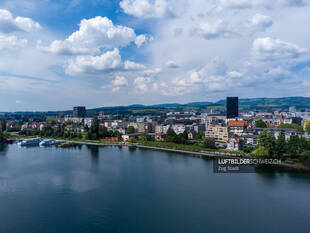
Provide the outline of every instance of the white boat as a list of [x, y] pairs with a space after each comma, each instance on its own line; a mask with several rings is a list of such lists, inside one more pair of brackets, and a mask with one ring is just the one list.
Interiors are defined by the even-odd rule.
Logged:
[[39, 143], [40, 146], [49, 146], [54, 145], [58, 143], [56, 140], [52, 139], [46, 139], [48, 140], [44, 140]]
[[32, 139], [26, 139], [18, 143], [19, 146], [33, 146], [41, 144], [39, 143], [44, 139], [40, 138], [34, 138]]

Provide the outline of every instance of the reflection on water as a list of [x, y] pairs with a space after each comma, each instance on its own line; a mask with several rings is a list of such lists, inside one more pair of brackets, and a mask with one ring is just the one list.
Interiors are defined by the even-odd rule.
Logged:
[[7, 154], [8, 150], [8, 144], [2, 143], [0, 143], [0, 156], [5, 156]]
[[[212, 160], [193, 157], [187, 155], [153, 150], [140, 149], [135, 147], [121, 148], [108, 146], [100, 147], [89, 145], [63, 149], [55, 147], [40, 148], [40, 147], [20, 148], [15, 145], [4, 146], [0, 145], [0, 153], [6, 154], [5, 159], [0, 159], [0, 232], [106, 232], [126, 232], [130, 233], [145, 232], [155, 233], [160, 232], [170, 233], [179, 232], [279, 232], [283, 233], [296, 232], [296, 225], [299, 233], [308, 232], [310, 225], [310, 204], [309, 200], [310, 186], [309, 177], [301, 173], [287, 173], [277, 170], [271, 173], [261, 174], [214, 174]], [[241, 220], [243, 224], [235, 224]], [[258, 218], [261, 224], [256, 224]]]
[[137, 149], [137, 147], [133, 146], [129, 146], [128, 148], [129, 150], [128, 151], [132, 153], [136, 151]]

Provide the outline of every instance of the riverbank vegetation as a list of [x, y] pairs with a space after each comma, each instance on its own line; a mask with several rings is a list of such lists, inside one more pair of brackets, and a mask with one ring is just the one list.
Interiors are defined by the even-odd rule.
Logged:
[[289, 140], [285, 140], [285, 134], [281, 131], [277, 139], [273, 136], [272, 132], [264, 131], [258, 136], [258, 145], [256, 149], [252, 154], [259, 157], [287, 159], [290, 159], [295, 162], [310, 166], [310, 141], [303, 137], [291, 136]]

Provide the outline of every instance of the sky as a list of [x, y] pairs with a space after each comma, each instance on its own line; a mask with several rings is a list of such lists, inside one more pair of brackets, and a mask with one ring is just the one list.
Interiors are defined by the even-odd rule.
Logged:
[[228, 96], [238, 96], [242, 98], [267, 97], [310, 96], [310, 0], [304, 0], [128, 0], [0, 0], [0, 112], [11, 111], [34, 111], [65, 110], [77, 105], [84, 105], [88, 108], [136, 104], [185, 103], [197, 101], [217, 101]]

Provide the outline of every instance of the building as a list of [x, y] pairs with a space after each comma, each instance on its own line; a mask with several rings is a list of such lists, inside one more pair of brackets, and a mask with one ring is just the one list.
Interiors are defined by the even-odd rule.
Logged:
[[228, 131], [230, 136], [235, 135], [242, 136], [243, 132], [246, 130], [248, 123], [247, 121], [241, 120], [230, 120], [228, 123]]
[[130, 134], [126, 134], [122, 135], [122, 139], [124, 142], [128, 142], [130, 138], [138, 139], [139, 136], [141, 136], [141, 133], [132, 133]]
[[295, 106], [291, 106], [290, 108], [289, 106], [289, 112], [292, 113], [296, 113], [296, 107]]
[[153, 130], [153, 125], [151, 123], [145, 122], [141, 122], [137, 123], [137, 128], [138, 132], [143, 133], [151, 133]]
[[174, 124], [171, 126], [174, 131], [177, 135], [182, 133], [186, 130], [186, 126], [182, 123], [177, 123], [175, 124]]
[[241, 138], [243, 141], [245, 145], [253, 145], [253, 146], [257, 145], [257, 135], [243, 135]]
[[228, 142], [228, 131], [227, 127], [220, 124], [215, 124], [217, 125], [209, 125], [205, 133], [205, 137], [208, 138], [213, 138], [218, 141]]
[[234, 118], [238, 117], [239, 115], [238, 101], [238, 97], [227, 97], [226, 102], [226, 111], [227, 119]]
[[237, 151], [241, 150], [243, 146], [243, 142], [238, 135], [235, 135], [230, 138], [229, 139], [227, 143], [227, 148], [228, 150]]
[[281, 130], [284, 133], [286, 141], [288, 141], [292, 136], [296, 136], [300, 137], [301, 136], [299, 130], [295, 129], [287, 128], [253, 128], [252, 130], [254, 133], [254, 135], [258, 135], [262, 133], [262, 132], [266, 130], [266, 131], [271, 132], [276, 139], [277, 139], [280, 134]]
[[81, 118], [86, 117], [86, 107], [84, 106], [77, 106], [73, 108], [73, 117]]

